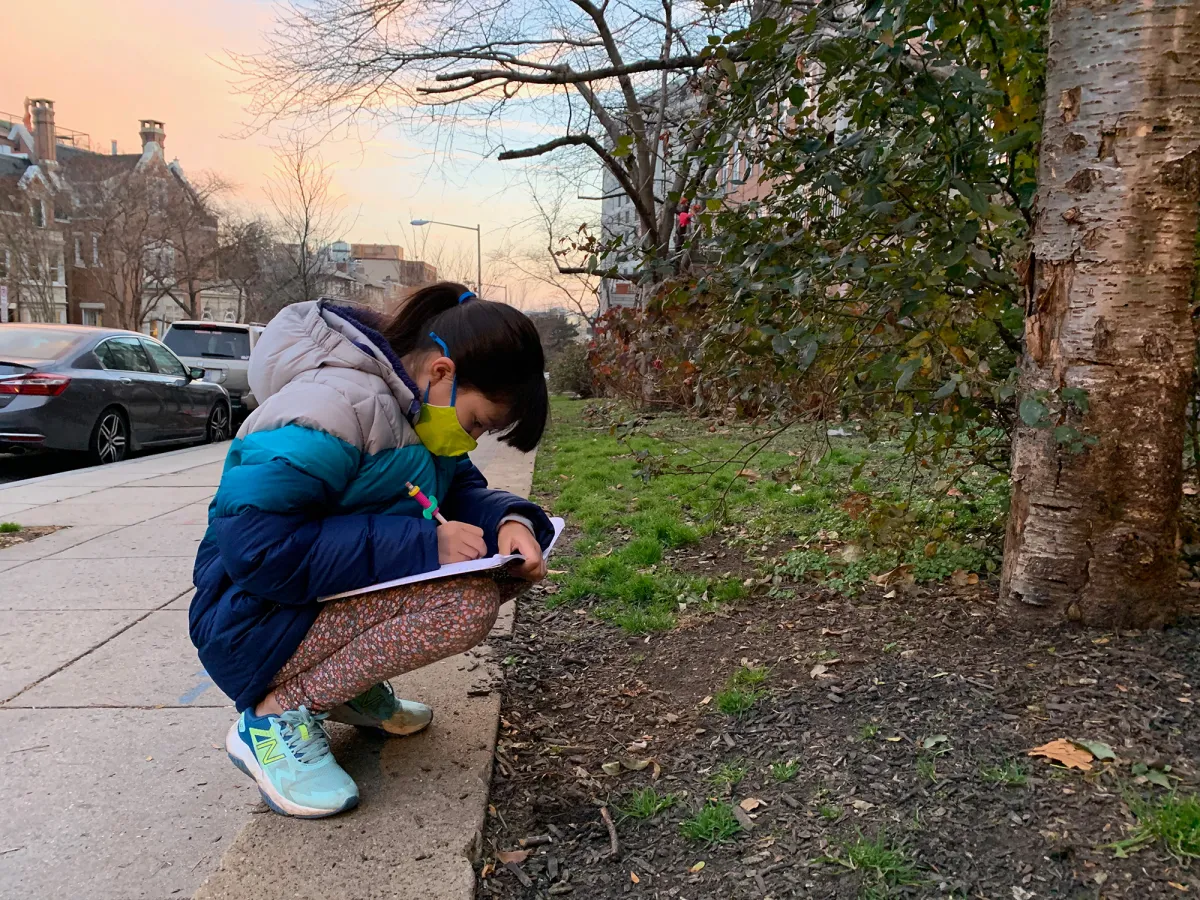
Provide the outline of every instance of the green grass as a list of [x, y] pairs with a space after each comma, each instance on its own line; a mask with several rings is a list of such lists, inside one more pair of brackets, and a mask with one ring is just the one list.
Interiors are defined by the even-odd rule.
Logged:
[[[831, 588], [855, 592], [874, 576], [905, 563], [917, 581], [944, 579], [958, 568], [985, 574], [996, 570], [1007, 492], [1004, 484], [968, 471], [951, 488], [943, 473], [911, 467], [898, 442], [883, 441], [871, 447], [861, 435], [828, 439], [823, 424], [793, 426], [765, 447], [746, 443], [764, 432], [760, 426], [741, 422], [708, 430], [711, 424], [674, 414], [644, 415], [612, 402], [553, 400], [552, 422], [535, 470], [534, 496], [578, 530], [574, 554], [565, 548], [552, 560], [558, 591], [549, 602], [588, 606], [599, 617], [636, 635], [671, 629], [681, 615], [707, 611], [745, 596], [744, 577], [775, 573], [791, 578], [824, 580]], [[722, 573], [719, 564], [679, 570], [671, 552], [715, 535], [728, 546], [757, 551], [768, 540], [775, 546], [808, 546], [776, 558], [758, 559], [753, 572]], [[849, 543], [860, 549], [847, 560], [843, 551]], [[736, 477], [744, 469], [752, 469], [759, 477]]]
[[1152, 802], [1140, 801], [1131, 803], [1131, 809], [1137, 819], [1137, 823], [1130, 838], [1112, 845], [1119, 855], [1126, 855], [1152, 845], [1160, 845], [1173, 857], [1181, 861], [1200, 858], [1200, 799], [1195, 795], [1184, 795], [1172, 794], [1164, 798]]
[[761, 687], [769, 676], [769, 670], [764, 667], [752, 667], [742, 666], [732, 674], [725, 687], [714, 695], [714, 704], [719, 711], [729, 716], [741, 716], [751, 711], [761, 699], [767, 696], [768, 692]]
[[1014, 760], [1009, 760], [999, 765], [991, 765], [980, 767], [979, 776], [985, 783], [1001, 785], [1011, 787], [1022, 787], [1026, 785], [1028, 780], [1028, 770], [1021, 762]]
[[710, 801], [694, 815], [681, 823], [681, 831], [686, 839], [711, 845], [726, 842], [732, 839], [741, 829], [730, 804], [722, 802]]
[[867, 900], [893, 896], [898, 888], [921, 884], [916, 865], [905, 848], [892, 844], [882, 833], [871, 840], [859, 834], [855, 840], [842, 843], [840, 854], [829, 859], [863, 875], [859, 896]]
[[772, 779], [777, 783], [786, 783], [793, 780], [799, 772], [801, 767], [799, 762], [795, 760], [787, 760], [787, 761], [771, 763], [769, 769], [769, 773]]
[[831, 804], [822, 804], [818, 809], [818, 813], [822, 819], [828, 822], [834, 821], [841, 817], [842, 813], [842, 809], [838, 806]]
[[16, 533], [22, 531], [22, 526], [13, 522], [0, 523], [0, 534]]
[[617, 808], [620, 813], [624, 818], [640, 820], [646, 820], [675, 805], [678, 798], [673, 794], [658, 794], [656, 790], [650, 787], [636, 790], [629, 794]]
[[719, 789], [730, 791], [740, 783], [750, 770], [740, 759], [719, 764], [708, 776], [708, 780], [711, 785]]
[[922, 779], [931, 783], [936, 783], [938, 779], [938, 775], [936, 769], [936, 762], [934, 756], [923, 755], [918, 757], [916, 765], [918, 776]]
[[878, 724], [873, 722], [869, 722], [860, 726], [858, 733], [859, 740], [863, 741], [867, 741], [875, 739], [879, 732], [880, 728]]

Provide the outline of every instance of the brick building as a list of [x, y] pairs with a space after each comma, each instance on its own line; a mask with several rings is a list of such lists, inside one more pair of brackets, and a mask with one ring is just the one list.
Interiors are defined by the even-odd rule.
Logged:
[[166, 136], [163, 122], [146, 118], [140, 122], [141, 153], [120, 154], [114, 140], [110, 153], [95, 152], [88, 135], [56, 127], [53, 101], [29, 100], [22, 120], [0, 114], [0, 241], [8, 253], [0, 253], [0, 285], [7, 280], [8, 314], [13, 318], [118, 326], [159, 334], [171, 320], [183, 318], [229, 319], [237, 294], [219, 287], [217, 275], [218, 223], [187, 180], [177, 160], [167, 162], [164, 151]]

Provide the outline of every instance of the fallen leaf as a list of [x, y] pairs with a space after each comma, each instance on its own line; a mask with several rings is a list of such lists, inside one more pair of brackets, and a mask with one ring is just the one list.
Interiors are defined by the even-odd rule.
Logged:
[[865, 812], [875, 807], [875, 804], [865, 800], [859, 799], [852, 801], [851, 806], [856, 810], [860, 812]]
[[711, 695], [709, 695], [700, 700], [699, 705], [704, 706], [709, 704], [713, 699]]
[[765, 804], [760, 799], [751, 797], [743, 799], [738, 805], [747, 812], [751, 812]]
[[1150, 769], [1145, 773], [1145, 777], [1148, 782], [1169, 790], [1172, 786], [1167, 776], [1162, 770], [1156, 769]]
[[885, 587], [889, 587], [895, 584], [905, 583], [910, 584], [915, 582], [915, 578], [912, 574], [912, 564], [902, 564], [887, 572], [877, 575], [871, 575], [870, 578], [874, 584]]
[[935, 541], [931, 541], [926, 544], [924, 548], [924, 554], [926, 558], [933, 558], [936, 554], [939, 547], [939, 543]]
[[706, 865], [704, 861], [699, 861], [689, 868], [688, 872], [694, 874], [703, 870]]
[[739, 806], [732, 809], [734, 817], [746, 832], [752, 831], [756, 826], [756, 824], [747, 813]]
[[1108, 744], [1097, 741], [1075, 740], [1074, 743], [1090, 752], [1092, 756], [1099, 760], [1116, 760], [1114, 751]]
[[1171, 887], [1176, 889], [1182, 892], [1188, 892], [1189, 888], [1182, 884], [1177, 882], [1169, 881], [1168, 883]]
[[612, 776], [620, 775], [622, 769], [621, 761], [610, 761], [602, 764], [601, 767], [605, 774]]
[[844, 635], [850, 631], [850, 629], [835, 630], [826, 627], [821, 629], [821, 636], [840, 636]]
[[897, 595], [897, 591], [893, 589], [884, 595], [884, 599], [894, 599]]
[[1093, 757], [1092, 753], [1086, 749], [1078, 747], [1071, 741], [1060, 738], [1028, 751], [1028, 755], [1032, 757], [1043, 757], [1059, 763], [1068, 768], [1076, 768], [1082, 771], [1092, 771], [1091, 761]]
[[968, 574], [967, 579], [967, 585], [977, 585], [979, 582], [979, 575], [973, 572]]
[[737, 474], [739, 477], [743, 477], [752, 482], [755, 482], [761, 478], [761, 475], [756, 471], [752, 469], [740, 469]]
[[823, 664], [817, 664], [810, 670], [810, 677], [814, 679], [822, 677], [832, 677], [827, 675], [828, 667]]
[[958, 489], [954, 487], [950, 487], [946, 492], [947, 496], [954, 497], [960, 497], [964, 496], [962, 492]]
[[1183, 487], [1183, 493], [1188, 496], [1194, 496], [1200, 493], [1200, 488], [1192, 484], [1185, 484]]
[[853, 564], [861, 561], [865, 556], [865, 551], [862, 546], [854, 543], [847, 543], [840, 549], [840, 558], [845, 562]]
[[486, 879], [494, 873], [494, 865], [489, 862], [484, 865], [480, 872], [481, 879]]
[[889, 737], [885, 738], [885, 741], [890, 742], [899, 742], [903, 739], [899, 736]]
[[497, 852], [497, 859], [504, 864], [519, 864], [523, 862], [532, 854], [532, 850], [512, 850], [510, 851], [501, 851]]
[[1035, 896], [1034, 892], [1022, 888], [1018, 886], [1013, 886], [1011, 890], [1013, 900], [1032, 900]]
[[640, 879], [636, 873], [631, 870], [630, 873], [630, 879], [633, 884], [640, 884]]
[[152, 761], [153, 759], [153, 757], [151, 756], [147, 756], [146, 759], [146, 761]]
[[928, 736], [921, 741], [921, 745], [923, 749], [930, 750], [942, 744], [949, 743], [948, 735], [940, 734], [938, 735]]
[[954, 571], [950, 576], [952, 584], [957, 587], [967, 586], [969, 579], [968, 573], [964, 570], [960, 569]]
[[620, 766], [630, 771], [641, 771], [648, 767], [651, 763], [653, 759], [644, 759], [640, 760], [634, 759], [623, 759], [619, 761]]

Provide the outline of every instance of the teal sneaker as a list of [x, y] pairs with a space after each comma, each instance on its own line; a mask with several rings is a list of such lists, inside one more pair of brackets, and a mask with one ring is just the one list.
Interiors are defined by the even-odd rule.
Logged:
[[356, 726], [379, 729], [390, 735], [407, 736], [425, 729], [432, 721], [433, 711], [429, 706], [416, 702], [397, 698], [387, 681], [375, 685], [363, 693], [330, 711], [329, 718], [333, 721]]
[[333, 815], [355, 807], [359, 801], [358, 787], [333, 757], [325, 731], [320, 722], [326, 715], [314, 715], [302, 707], [279, 715], [255, 716], [252, 710], [245, 710], [227, 733], [226, 746], [230, 761], [255, 781], [265, 802], [278, 814], [304, 818], [319, 818]]

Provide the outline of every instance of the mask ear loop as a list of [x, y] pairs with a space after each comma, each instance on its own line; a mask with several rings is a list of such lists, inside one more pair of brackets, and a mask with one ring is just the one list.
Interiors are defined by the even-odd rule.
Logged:
[[[446, 344], [436, 333], [431, 331], [429, 335], [441, 349], [445, 357], [449, 358], [449, 352]], [[451, 407], [455, 406], [456, 401], [457, 377], [456, 372], [452, 382], [452, 391], [450, 403]], [[425, 401], [427, 404], [431, 384], [427, 384], [427, 388], [425, 394]]]

